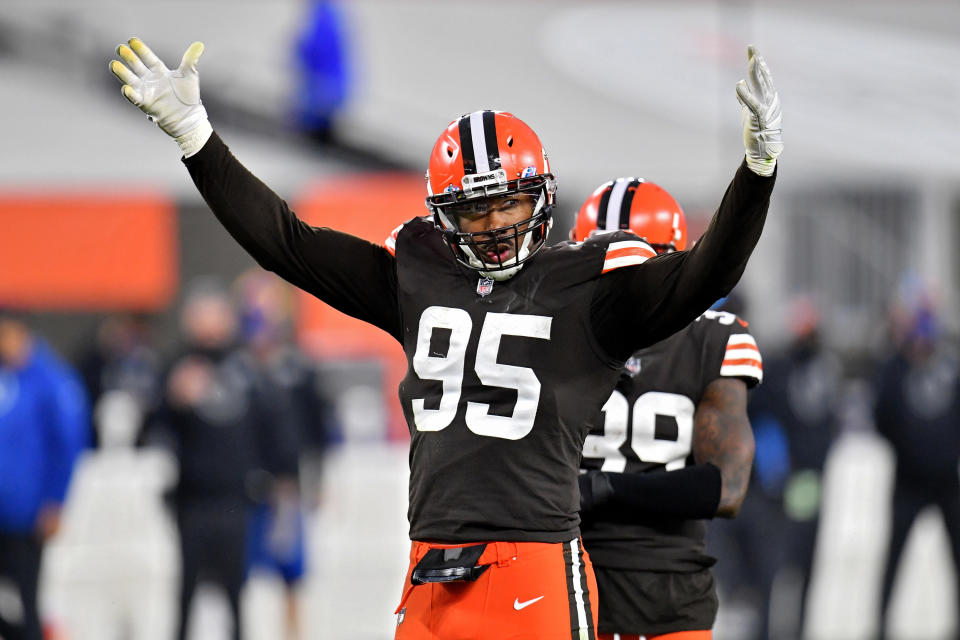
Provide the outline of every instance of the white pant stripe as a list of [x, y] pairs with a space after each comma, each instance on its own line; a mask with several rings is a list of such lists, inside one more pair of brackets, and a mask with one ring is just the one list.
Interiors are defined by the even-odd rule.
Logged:
[[585, 637], [584, 635], [588, 627], [587, 622], [583, 591], [581, 583], [581, 567], [579, 555], [578, 540], [573, 538], [570, 542], [572, 573], [572, 577], [579, 628], [581, 633], [581, 637]]

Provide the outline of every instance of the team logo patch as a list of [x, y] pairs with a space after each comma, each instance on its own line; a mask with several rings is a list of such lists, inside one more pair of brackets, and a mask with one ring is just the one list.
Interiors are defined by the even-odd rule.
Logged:
[[527, 178], [532, 177], [536, 175], [536, 168], [533, 166], [528, 166], [522, 170], [520, 178]]
[[639, 374], [641, 370], [641, 361], [639, 357], [632, 357], [627, 360], [624, 367], [627, 372], [632, 376]]
[[485, 277], [480, 279], [479, 278], [476, 291], [479, 296], [484, 297], [488, 295], [492, 292], [494, 284], [494, 279]]

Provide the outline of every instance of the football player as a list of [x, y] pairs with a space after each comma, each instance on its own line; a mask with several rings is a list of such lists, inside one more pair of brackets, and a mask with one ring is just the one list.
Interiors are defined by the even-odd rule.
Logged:
[[191, 44], [177, 70], [169, 71], [141, 40], [133, 39], [117, 48], [122, 60], [109, 63], [127, 97], [179, 143], [196, 186], [225, 228], [263, 266], [343, 312], [382, 328], [402, 344], [410, 367], [398, 393], [411, 434], [409, 502], [410, 566], [398, 609], [397, 638], [594, 638], [596, 609], [594, 575], [579, 540], [578, 466], [588, 418], [604, 404], [625, 360], [639, 348], [658, 341], [689, 323], [736, 284], [760, 235], [775, 177], [776, 158], [782, 150], [779, 100], [762, 60], [749, 48], [751, 82], [738, 84], [747, 153], [721, 202], [713, 224], [693, 250], [661, 256], [631, 233], [606, 234], [582, 243], [545, 246], [557, 186], [545, 150], [533, 130], [509, 112], [475, 111], [451, 122], [433, 146], [427, 176], [429, 214], [400, 225], [382, 247], [332, 229], [309, 227], [239, 162], [213, 130], [200, 100], [197, 64], [204, 45]]
[[[705, 518], [735, 516], [747, 489], [755, 444], [746, 412], [747, 389], [762, 380], [762, 359], [745, 322], [731, 313], [708, 310], [679, 332], [632, 354], [584, 444], [580, 482], [583, 543], [592, 558], [599, 589], [599, 637], [603, 640], [674, 639], [709, 640], [718, 605], [711, 566], [715, 561], [705, 553]], [[642, 179], [627, 177], [605, 183], [595, 190], [580, 209], [570, 237], [580, 242], [602, 233], [628, 229], [644, 240], [661, 256], [686, 249], [687, 231], [683, 209], [665, 189]]]

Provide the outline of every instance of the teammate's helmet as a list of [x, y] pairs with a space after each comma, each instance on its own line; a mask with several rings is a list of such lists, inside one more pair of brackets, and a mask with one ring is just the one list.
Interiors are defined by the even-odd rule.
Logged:
[[687, 228], [683, 210], [669, 193], [657, 185], [641, 178], [625, 177], [605, 183], [596, 189], [580, 208], [572, 234], [572, 240], [582, 241], [594, 232], [624, 230], [628, 229], [645, 240], [659, 253], [684, 250], [687, 240]]
[[[464, 115], [450, 123], [434, 145], [426, 176], [428, 196], [425, 202], [459, 263], [502, 281], [510, 277], [543, 246], [550, 226], [556, 183], [550, 171], [546, 152], [533, 130], [518, 118], [507, 112], [484, 110]], [[483, 212], [482, 199], [510, 194], [528, 194], [536, 200], [531, 217], [511, 225], [482, 232], [462, 232], [457, 225], [457, 211]], [[501, 243], [513, 243], [513, 256], [493, 264], [484, 261], [478, 243], [489, 242], [492, 237]]]

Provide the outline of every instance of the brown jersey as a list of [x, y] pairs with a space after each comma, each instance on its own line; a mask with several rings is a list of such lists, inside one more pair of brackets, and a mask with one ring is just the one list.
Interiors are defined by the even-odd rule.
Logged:
[[[723, 377], [742, 378], [751, 388], [762, 380], [762, 360], [756, 343], [744, 322], [729, 312], [707, 311], [683, 330], [658, 343], [640, 350], [629, 359], [613, 392], [604, 405], [602, 419], [593, 426], [584, 443], [582, 467], [610, 472], [633, 473], [676, 470], [694, 462], [692, 454], [694, 415], [705, 389], [713, 380]], [[652, 515], [642, 521], [634, 513], [618, 518], [616, 514], [607, 511], [595, 518], [587, 518], [582, 525], [584, 542], [596, 567], [666, 571], [694, 571], [711, 565], [715, 562], [704, 550], [705, 524], [703, 520], [685, 520]]]
[[603, 270], [616, 252], [633, 247], [654, 255], [644, 243], [626, 233], [610, 234], [578, 244], [565, 243], [546, 248], [509, 281], [493, 283], [455, 263], [430, 221], [420, 219], [406, 224], [396, 237], [399, 304], [404, 321], [404, 348], [411, 365], [399, 389], [400, 400], [411, 431], [409, 515], [413, 540], [500, 540], [558, 542], [576, 538], [579, 524], [576, 470], [589, 415], [606, 399], [617, 378], [620, 361], [598, 345], [591, 324], [591, 300], [604, 281]]

